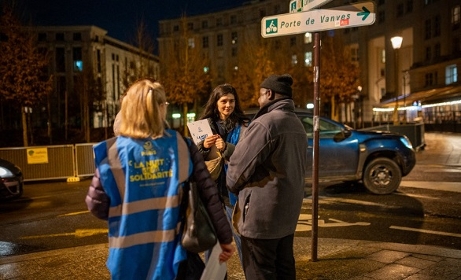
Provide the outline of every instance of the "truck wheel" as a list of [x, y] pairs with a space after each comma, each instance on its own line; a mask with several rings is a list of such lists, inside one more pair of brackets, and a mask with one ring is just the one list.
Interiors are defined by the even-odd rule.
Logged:
[[399, 186], [401, 182], [402, 176], [401, 171], [399, 167], [395, 162], [390, 159], [386, 158], [378, 158], [373, 160], [366, 166], [363, 178], [363, 182], [365, 186], [371, 193], [378, 194], [389, 194], [395, 191]]

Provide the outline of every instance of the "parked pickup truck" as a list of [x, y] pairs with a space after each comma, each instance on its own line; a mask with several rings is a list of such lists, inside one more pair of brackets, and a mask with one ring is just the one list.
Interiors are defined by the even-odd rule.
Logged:
[[[403, 176], [407, 176], [416, 164], [415, 152], [410, 141], [406, 136], [388, 132], [358, 130], [324, 117], [319, 118], [319, 163], [318, 168], [320, 181], [339, 181], [363, 183], [367, 190], [375, 194], [389, 194], [398, 189]], [[309, 155], [313, 154], [313, 115], [306, 110], [296, 109], [296, 114], [304, 126], [308, 139]], [[309, 169], [306, 181], [310, 182], [312, 178], [312, 157], [309, 157]], [[252, 118], [257, 110], [252, 109], [245, 112], [248, 117]]]

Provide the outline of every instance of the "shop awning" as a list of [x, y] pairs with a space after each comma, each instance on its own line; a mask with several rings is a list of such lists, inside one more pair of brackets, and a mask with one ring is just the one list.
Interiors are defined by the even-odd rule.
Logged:
[[[398, 106], [400, 107], [404, 106], [404, 102], [408, 106], [412, 105], [415, 101], [421, 102], [421, 105], [424, 105], [456, 100], [461, 99], [461, 85], [456, 86], [450, 86], [417, 92], [405, 95], [407, 96], [402, 95], [397, 98]], [[396, 98], [395, 98], [380, 102], [380, 107], [390, 108], [395, 106]]]

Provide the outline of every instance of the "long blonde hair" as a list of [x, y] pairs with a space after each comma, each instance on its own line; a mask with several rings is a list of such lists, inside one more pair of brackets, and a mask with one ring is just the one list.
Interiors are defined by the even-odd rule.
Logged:
[[147, 79], [143, 79], [136, 82], [129, 87], [122, 101], [120, 115], [121, 113], [121, 122], [119, 132], [120, 135], [133, 138], [145, 138], [150, 137], [155, 138], [163, 136], [164, 130], [164, 114], [160, 109], [161, 104], [166, 104], [166, 100], [164, 88], [160, 83], [151, 81]]

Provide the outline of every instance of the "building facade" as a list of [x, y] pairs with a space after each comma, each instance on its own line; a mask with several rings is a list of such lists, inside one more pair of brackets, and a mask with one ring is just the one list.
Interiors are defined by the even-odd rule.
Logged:
[[130, 83], [142, 76], [158, 79], [160, 74], [159, 60], [157, 56], [146, 52], [134, 46], [107, 36], [107, 31], [95, 26], [42, 26], [33, 28], [37, 33], [39, 48], [50, 56], [49, 74], [53, 75], [53, 90], [48, 101], [48, 105], [41, 110], [42, 115], [39, 119], [50, 119], [54, 127], [70, 126], [80, 128], [83, 114], [89, 116], [89, 126], [92, 128], [107, 127], [111, 126], [120, 107], [119, 99]]
[[[364, 127], [393, 121], [393, 111], [398, 110], [399, 121], [413, 121], [423, 117], [426, 123], [439, 123], [448, 121], [461, 124], [461, 85], [458, 70], [461, 65], [461, 51], [460, 4], [458, 0], [376, 0], [374, 5], [376, 21], [372, 25], [328, 31], [330, 35], [341, 36], [351, 51], [351, 59], [360, 66], [360, 86], [358, 90], [357, 101], [344, 107], [348, 123], [358, 118]], [[238, 62], [238, 45], [251, 36], [261, 36], [261, 18], [289, 12], [289, 1], [273, 0], [252, 1], [237, 8], [214, 13], [195, 16], [187, 18], [187, 28], [200, 38], [195, 46], [201, 48], [204, 54], [210, 58], [210, 68], [217, 73], [216, 84], [229, 81], [232, 73], [226, 70]], [[181, 18], [159, 21], [159, 56], [163, 64], [163, 54], [171, 49], [179, 34]], [[304, 57], [293, 58], [293, 54], [287, 54], [287, 59], [291, 60], [304, 61], [312, 57], [312, 43], [308, 34], [287, 35], [285, 39], [303, 45]], [[326, 9], [360, 3], [356, 1], [334, 0], [319, 8]], [[395, 50], [390, 39], [396, 36], [403, 38], [401, 46]], [[348, 108], [356, 113], [347, 114]]]

